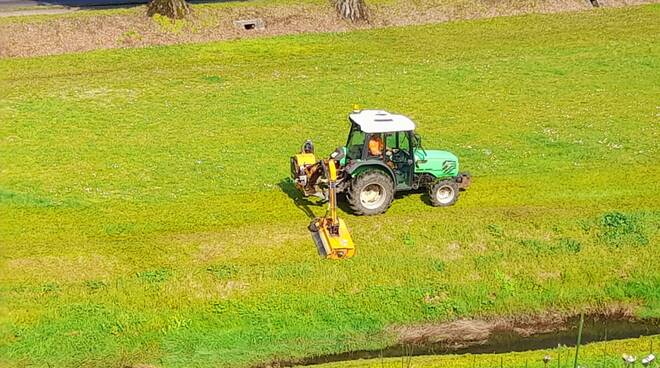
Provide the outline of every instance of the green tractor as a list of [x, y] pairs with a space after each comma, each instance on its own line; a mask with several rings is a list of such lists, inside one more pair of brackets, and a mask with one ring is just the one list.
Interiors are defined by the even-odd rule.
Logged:
[[336, 191], [345, 195], [345, 200], [355, 215], [375, 215], [383, 213], [389, 208], [396, 192], [414, 191], [420, 189], [427, 189], [431, 204], [435, 206], [451, 206], [458, 200], [459, 193], [470, 185], [471, 179], [469, 174], [459, 172], [458, 158], [450, 152], [438, 150], [424, 150], [421, 137], [414, 132], [415, 126], [414, 122], [406, 116], [394, 114], [380, 110], [360, 110], [349, 113], [350, 131], [346, 145], [339, 148], [330, 155], [330, 159], [317, 160], [312, 141], [306, 141], [299, 154], [294, 155], [291, 159], [291, 174], [296, 186], [305, 197], [316, 196], [328, 199], [328, 165], [335, 165], [337, 170]]

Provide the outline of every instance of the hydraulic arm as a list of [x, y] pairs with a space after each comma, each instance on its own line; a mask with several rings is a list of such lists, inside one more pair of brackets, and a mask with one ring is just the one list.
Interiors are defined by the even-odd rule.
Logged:
[[337, 215], [336, 181], [337, 173], [336, 162], [332, 159], [320, 161], [323, 170], [326, 173], [328, 181], [328, 210], [325, 216], [313, 219], [309, 226], [310, 231], [320, 256], [324, 258], [337, 259], [349, 258], [353, 256], [355, 252], [355, 248], [349, 232], [343, 220], [339, 219]]

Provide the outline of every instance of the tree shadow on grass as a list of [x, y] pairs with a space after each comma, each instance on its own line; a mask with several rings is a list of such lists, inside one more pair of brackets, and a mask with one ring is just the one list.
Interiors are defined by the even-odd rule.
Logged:
[[285, 178], [278, 183], [278, 187], [293, 201], [294, 205], [300, 209], [309, 219], [313, 219], [317, 217], [314, 213], [310, 208], [311, 205], [316, 207], [323, 206], [323, 202], [313, 202], [303, 197], [300, 193], [296, 188], [294, 184], [290, 178]]

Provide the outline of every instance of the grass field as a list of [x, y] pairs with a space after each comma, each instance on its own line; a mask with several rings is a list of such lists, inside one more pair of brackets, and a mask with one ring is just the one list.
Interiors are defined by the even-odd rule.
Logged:
[[[307, 35], [209, 44], [106, 51], [38, 58], [0, 60], [0, 298], [0, 366], [122, 366], [143, 363], [166, 367], [244, 366], [273, 359], [382, 347], [395, 341], [388, 326], [439, 322], [458, 318], [531, 315], [553, 310], [564, 314], [624, 305], [641, 317], [660, 317], [660, 271], [658, 265], [660, 210], [658, 150], [660, 77], [660, 5], [569, 14], [528, 16], [337, 34]], [[319, 261], [306, 228], [309, 218], [292, 202], [287, 159], [307, 137], [315, 140], [318, 152], [329, 152], [344, 142], [347, 131], [346, 115], [353, 104], [405, 113], [416, 120], [426, 148], [451, 149], [474, 176], [474, 184], [451, 209], [429, 207], [419, 193], [398, 198], [384, 216], [365, 218], [341, 213], [351, 229], [360, 254], [346, 262]], [[316, 215], [324, 213], [324, 206], [311, 206]]]

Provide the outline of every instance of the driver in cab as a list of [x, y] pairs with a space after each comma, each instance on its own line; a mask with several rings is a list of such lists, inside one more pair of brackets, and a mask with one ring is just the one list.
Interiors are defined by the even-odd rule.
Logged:
[[369, 140], [368, 145], [369, 155], [376, 157], [382, 157], [388, 166], [393, 169], [395, 168], [395, 164], [391, 161], [392, 150], [388, 149], [384, 157], [383, 152], [384, 148], [384, 144], [383, 139], [381, 134], [372, 134]]
[[368, 143], [368, 147], [369, 153], [372, 156], [382, 156], [384, 147], [384, 143], [382, 138], [380, 134], [372, 134]]

